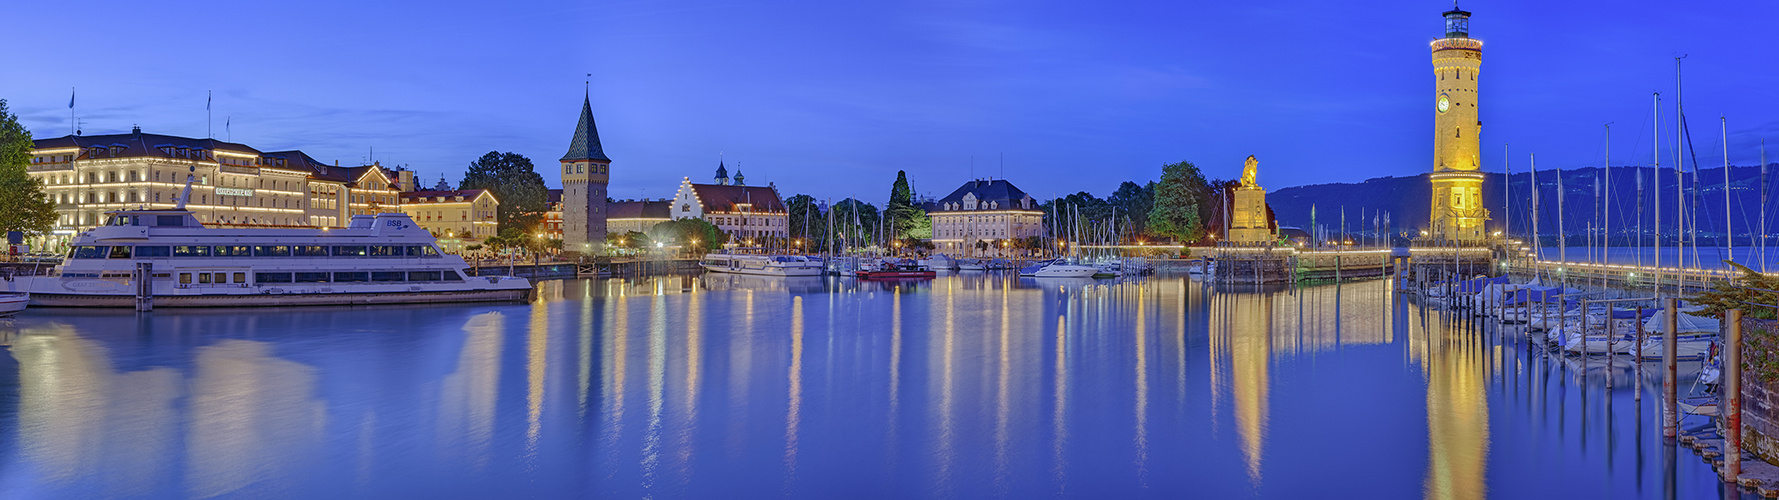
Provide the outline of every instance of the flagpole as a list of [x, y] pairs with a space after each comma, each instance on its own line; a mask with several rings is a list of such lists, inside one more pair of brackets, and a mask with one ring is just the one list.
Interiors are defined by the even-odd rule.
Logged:
[[213, 91], [207, 91], [206, 113], [207, 129], [207, 137], [213, 139], [213, 128], [211, 114], [211, 106], [213, 99]]

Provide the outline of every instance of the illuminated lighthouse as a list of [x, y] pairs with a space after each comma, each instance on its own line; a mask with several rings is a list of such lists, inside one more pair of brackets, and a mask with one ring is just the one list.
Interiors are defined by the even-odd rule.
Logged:
[[1430, 237], [1437, 241], [1480, 243], [1484, 238], [1484, 224], [1488, 219], [1488, 211], [1483, 207], [1481, 193], [1483, 175], [1480, 171], [1478, 102], [1477, 81], [1480, 66], [1482, 42], [1469, 37], [1468, 21], [1471, 13], [1455, 8], [1445, 13], [1445, 37], [1431, 42], [1432, 60], [1436, 74], [1435, 127], [1435, 154], [1431, 185]]

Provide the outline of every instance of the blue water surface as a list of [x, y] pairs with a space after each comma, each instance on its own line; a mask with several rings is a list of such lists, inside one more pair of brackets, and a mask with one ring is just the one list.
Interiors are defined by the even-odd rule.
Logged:
[[977, 274], [900, 284], [719, 275], [545, 282], [527, 304], [128, 311], [37, 308], [0, 324], [0, 498], [1130, 498], [1719, 498], [1724, 493], [1708, 466], [1689, 451], [1663, 445], [1655, 395], [1660, 379], [1639, 379], [1628, 363], [1612, 369], [1547, 356], [1524, 332], [1413, 303], [1380, 281], [1286, 289], [1217, 288], [1177, 276], [1104, 281], [1046, 280]]

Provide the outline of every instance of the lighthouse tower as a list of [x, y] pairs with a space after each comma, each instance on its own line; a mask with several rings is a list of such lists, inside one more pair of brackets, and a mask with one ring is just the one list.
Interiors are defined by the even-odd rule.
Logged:
[[1477, 81], [1480, 66], [1482, 42], [1470, 37], [1468, 23], [1471, 13], [1455, 8], [1445, 13], [1445, 37], [1431, 41], [1432, 60], [1436, 74], [1435, 127], [1435, 156], [1431, 184], [1430, 239], [1437, 241], [1480, 244], [1485, 237], [1484, 226], [1489, 214], [1482, 204], [1481, 188], [1484, 177], [1480, 171], [1478, 102]]

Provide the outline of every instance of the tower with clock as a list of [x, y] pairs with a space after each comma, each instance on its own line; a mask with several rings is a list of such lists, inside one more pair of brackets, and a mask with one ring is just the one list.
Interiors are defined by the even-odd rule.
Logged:
[[1479, 243], [1485, 238], [1484, 227], [1489, 212], [1483, 207], [1481, 193], [1484, 176], [1480, 171], [1478, 100], [1477, 88], [1482, 42], [1470, 37], [1468, 24], [1471, 13], [1455, 8], [1445, 13], [1445, 37], [1431, 41], [1432, 60], [1436, 75], [1435, 126], [1435, 156], [1431, 181], [1432, 195], [1428, 237], [1438, 242]]

